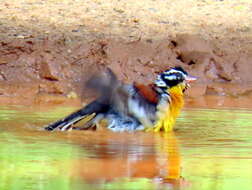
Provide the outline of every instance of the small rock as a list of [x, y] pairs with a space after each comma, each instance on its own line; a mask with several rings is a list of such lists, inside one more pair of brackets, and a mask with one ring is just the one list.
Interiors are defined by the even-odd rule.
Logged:
[[76, 99], [78, 97], [76, 93], [77, 92], [72, 91], [67, 94], [67, 98], [72, 99]]
[[123, 9], [117, 8], [112, 9], [116, 12], [120, 13], [120, 14], [125, 12]]
[[79, 32], [79, 30], [78, 29], [74, 29], [74, 30], [71, 31], [73, 32]]
[[8, 60], [3, 59], [0, 58], [0, 65], [5, 64], [9, 63], [6, 61]]
[[56, 70], [54, 66], [46, 62], [42, 62], [40, 65], [40, 71], [39, 73], [41, 78], [44, 78], [50, 80], [57, 80], [55, 81], [59, 80], [59, 77], [57, 75], [58, 71]]
[[39, 64], [40, 68], [39, 69], [39, 73], [40, 77], [46, 79], [54, 81], [56, 81], [60, 80], [62, 72], [61, 65], [52, 57], [53, 56], [49, 54], [45, 54], [44, 53], [43, 58]]
[[25, 36], [21, 35], [19, 35], [15, 38], [21, 39], [25, 39]]
[[139, 23], [139, 19], [135, 18], [132, 20], [134, 23]]

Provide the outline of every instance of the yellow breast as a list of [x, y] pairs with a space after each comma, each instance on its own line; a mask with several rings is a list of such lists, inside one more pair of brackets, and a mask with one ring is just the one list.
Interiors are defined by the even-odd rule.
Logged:
[[169, 104], [168, 100], [167, 102], [161, 102], [157, 107], [157, 119], [153, 129], [156, 132], [163, 131], [168, 132], [172, 130], [175, 123], [176, 119], [180, 112], [180, 111], [184, 104], [183, 91], [183, 86], [178, 85], [167, 90], [170, 95], [171, 100]]

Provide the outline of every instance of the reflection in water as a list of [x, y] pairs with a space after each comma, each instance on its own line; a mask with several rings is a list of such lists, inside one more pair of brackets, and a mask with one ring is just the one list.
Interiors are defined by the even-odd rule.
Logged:
[[[116, 139], [114, 135], [120, 135], [118, 134], [107, 132], [111, 135], [106, 141], [102, 141], [102, 145], [100, 145], [88, 153], [94, 156], [89, 157], [89, 156], [76, 161], [73, 170], [75, 171], [75, 175], [80, 176], [84, 179], [90, 181], [94, 181], [97, 179], [102, 179], [108, 181], [119, 177], [126, 178], [144, 178], [157, 179], [165, 181], [169, 181], [169, 183], [176, 183], [180, 178], [180, 155], [178, 149], [177, 139], [173, 133], [163, 135], [159, 134], [151, 134], [141, 136], [132, 134], [133, 135], [124, 137], [121, 134], [121, 140], [124, 139], [119, 145], [117, 140], [111, 142], [111, 139]], [[132, 145], [130, 141], [136, 141]]]
[[169, 134], [136, 132], [137, 133], [115, 133], [102, 129], [95, 131], [79, 131], [50, 133], [40, 130], [43, 125], [70, 112], [76, 108], [68, 108], [52, 110], [48, 112], [28, 110], [23, 107], [1, 107], [0, 115], [0, 189], [73, 189], [116, 189], [184, 189], [189, 190], [200, 189], [209, 190], [216, 189], [221, 190], [240, 189], [252, 189], [252, 150], [252, 142], [251, 137], [252, 129], [251, 110], [223, 110], [189, 109], [184, 111], [177, 123], [179, 130]]
[[178, 141], [173, 131], [170, 133], [164, 133], [156, 134], [159, 136], [156, 139], [157, 157], [162, 173], [162, 177], [167, 180], [179, 180], [181, 175], [181, 164]]

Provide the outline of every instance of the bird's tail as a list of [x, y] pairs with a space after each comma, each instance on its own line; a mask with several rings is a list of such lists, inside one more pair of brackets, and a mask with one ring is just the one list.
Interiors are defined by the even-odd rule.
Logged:
[[98, 75], [93, 75], [86, 83], [86, 88], [90, 89], [97, 94], [99, 94], [100, 97], [83, 108], [77, 111], [62, 119], [50, 124], [44, 128], [46, 129], [44, 130], [51, 131], [52, 131], [58, 128], [61, 130], [67, 130], [74, 124], [86, 118], [89, 118], [91, 114], [94, 118], [96, 114], [103, 113], [107, 111], [108, 110], [112, 100], [111, 101], [112, 94], [114, 90], [119, 82], [115, 74], [109, 69], [107, 69], [104, 73], [96, 74]]
[[51, 131], [52, 131], [58, 128], [63, 131], [67, 130], [74, 124], [92, 115], [92, 117], [95, 117], [96, 114], [99, 113], [105, 112], [108, 108], [108, 106], [110, 105], [102, 103], [103, 102], [99, 100], [94, 101], [83, 108], [73, 113], [62, 119], [50, 124], [44, 128], [46, 129], [44, 130]]

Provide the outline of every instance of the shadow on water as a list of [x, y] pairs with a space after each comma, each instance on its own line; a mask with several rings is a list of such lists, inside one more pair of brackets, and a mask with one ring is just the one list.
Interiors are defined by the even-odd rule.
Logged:
[[106, 189], [110, 190], [125, 189], [154, 189], [218, 189], [222, 190], [229, 189], [252, 189], [251, 179], [252, 175], [252, 141], [250, 137], [252, 122], [252, 111], [240, 109], [233, 110], [197, 109], [186, 109], [178, 120], [177, 125], [178, 130], [169, 134], [156, 134], [140, 132], [132, 133], [113, 133], [101, 128], [97, 131], [48, 132], [41, 130], [42, 126], [69, 113], [77, 108], [70, 107], [51, 109], [34, 109], [22, 107], [0, 107], [0, 189], [67, 189]]

